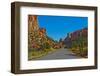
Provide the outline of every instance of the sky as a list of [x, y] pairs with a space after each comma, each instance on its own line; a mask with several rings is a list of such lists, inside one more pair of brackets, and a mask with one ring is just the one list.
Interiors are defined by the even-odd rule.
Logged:
[[55, 40], [60, 41], [58, 40], [62, 38], [63, 40], [66, 36], [67, 38], [67, 33], [69, 33], [73, 32], [77, 30], [84, 29], [82, 28], [88, 27], [88, 17], [81, 17], [67, 16], [51, 16], [39, 15], [38, 18], [39, 27], [41, 28], [45, 28], [46, 30], [47, 35]]

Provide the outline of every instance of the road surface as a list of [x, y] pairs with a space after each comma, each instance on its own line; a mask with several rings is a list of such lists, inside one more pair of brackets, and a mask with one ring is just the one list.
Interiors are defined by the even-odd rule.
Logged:
[[62, 48], [60, 49], [59, 49], [54, 52], [44, 56], [37, 59], [35, 60], [46, 60], [59, 59], [74, 59], [81, 58], [77, 56], [67, 49], [63, 48]]

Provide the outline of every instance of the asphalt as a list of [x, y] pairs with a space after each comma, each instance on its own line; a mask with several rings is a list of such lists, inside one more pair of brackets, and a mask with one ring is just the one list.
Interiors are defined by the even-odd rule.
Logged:
[[48, 60], [61, 59], [74, 59], [81, 58], [77, 56], [73, 53], [67, 49], [66, 48], [62, 48], [60, 49], [59, 49], [54, 52], [42, 57], [41, 57], [36, 60]]

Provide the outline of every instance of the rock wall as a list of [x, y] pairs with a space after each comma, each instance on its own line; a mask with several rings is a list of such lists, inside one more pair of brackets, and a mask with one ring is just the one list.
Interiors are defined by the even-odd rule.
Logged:
[[38, 49], [38, 50], [43, 48], [44, 46], [44, 48], [46, 47], [49, 48], [47, 47], [51, 47], [56, 43], [48, 37], [46, 33], [46, 29], [44, 28], [40, 28], [38, 23], [37, 16], [35, 15], [29, 15], [28, 18], [28, 48], [32, 49], [30, 48]]

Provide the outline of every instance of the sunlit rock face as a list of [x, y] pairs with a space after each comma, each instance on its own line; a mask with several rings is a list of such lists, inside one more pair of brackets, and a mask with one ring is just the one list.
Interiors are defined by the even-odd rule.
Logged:
[[51, 38], [47, 36], [46, 31], [46, 29], [44, 28], [39, 28], [38, 20], [36, 15], [29, 15], [28, 18], [28, 48], [32, 48], [36, 49], [40, 48], [40, 49], [45, 46], [48, 46], [53, 47], [53, 46], [55, 43]]
[[28, 26], [29, 30], [28, 28], [29, 32], [39, 31], [37, 30], [39, 30], [39, 28], [37, 20], [37, 16], [35, 15], [36, 16], [29, 15], [28, 18]]
[[44, 35], [46, 31], [44, 29], [40, 29], [38, 23], [37, 16], [35, 15], [29, 15], [28, 18], [28, 42], [29, 46], [28, 44], [29, 48], [39, 48], [40, 46], [40, 44], [43, 39], [44, 37], [45, 39], [47, 38], [42, 36], [46, 36]]

